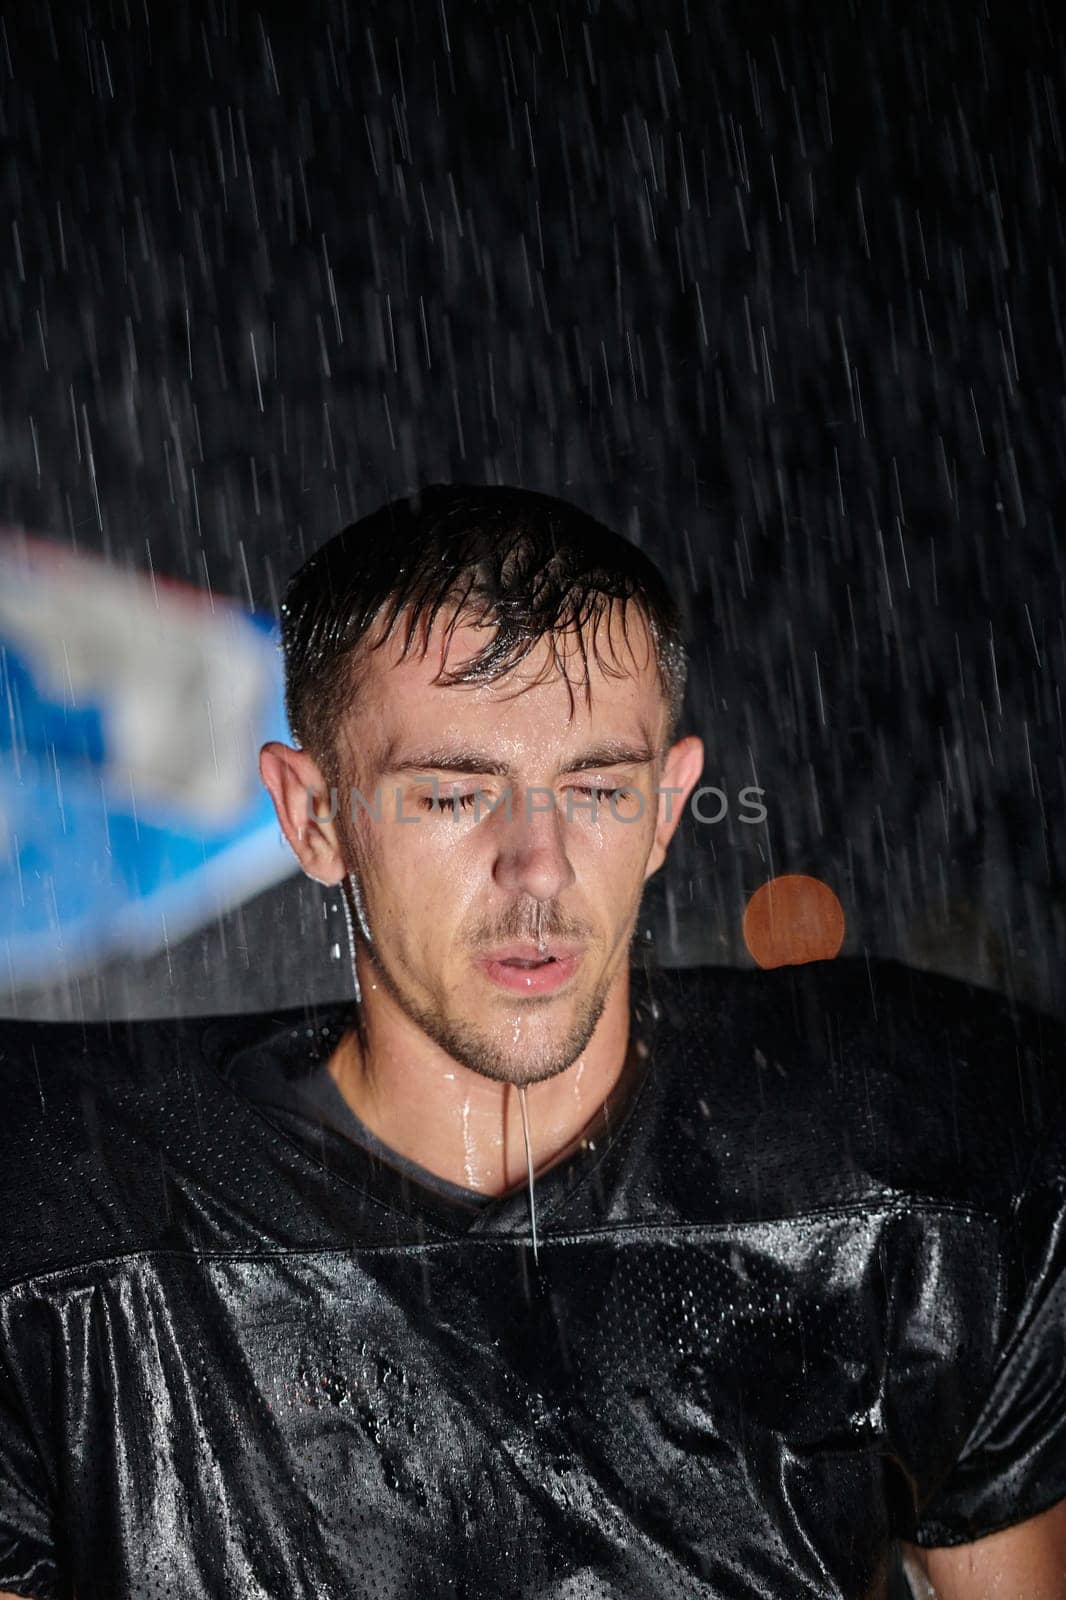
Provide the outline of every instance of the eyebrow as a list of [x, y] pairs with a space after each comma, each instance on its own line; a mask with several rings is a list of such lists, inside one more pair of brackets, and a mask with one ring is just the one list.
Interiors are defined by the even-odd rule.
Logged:
[[[473, 749], [440, 748], [399, 755], [387, 754], [385, 763], [380, 769], [383, 775], [418, 774], [437, 772], [505, 777], [515, 776], [510, 764], [499, 760], [486, 752]], [[621, 740], [608, 740], [582, 752], [559, 768], [559, 773], [582, 772], [616, 766], [639, 766], [651, 764], [656, 754], [649, 743], [632, 744]]]

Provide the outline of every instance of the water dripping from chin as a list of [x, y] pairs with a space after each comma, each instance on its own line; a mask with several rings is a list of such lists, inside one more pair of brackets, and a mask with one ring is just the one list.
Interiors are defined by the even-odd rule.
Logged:
[[534, 1264], [539, 1266], [539, 1256], [534, 1187], [534, 1180], [528, 1112], [526, 1096], [528, 1086], [522, 1085], [517, 1088], [520, 1107], [526, 1156], [531, 1238]]

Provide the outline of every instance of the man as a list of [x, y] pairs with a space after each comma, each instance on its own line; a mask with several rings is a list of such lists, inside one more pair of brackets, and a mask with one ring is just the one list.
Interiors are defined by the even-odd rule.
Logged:
[[995, 996], [886, 963], [847, 960], [765, 972], [656, 972], [630, 955], [644, 881], [659, 867], [702, 767], [700, 740], [676, 735], [685, 678], [677, 612], [658, 574], [638, 551], [565, 503], [515, 489], [434, 488], [355, 524], [316, 553], [290, 584], [283, 620], [290, 721], [299, 746], [264, 746], [260, 770], [304, 872], [350, 897], [358, 1002], [317, 1012], [89, 1027], [6, 1025], [2, 1037], [8, 1184], [0, 1318], [0, 1585], [23, 1596], [340, 1597], [884, 1597], [902, 1544], [916, 1589], [950, 1600], [1066, 1598], [1066, 1167], [1062, 1141], [1063, 1029]]

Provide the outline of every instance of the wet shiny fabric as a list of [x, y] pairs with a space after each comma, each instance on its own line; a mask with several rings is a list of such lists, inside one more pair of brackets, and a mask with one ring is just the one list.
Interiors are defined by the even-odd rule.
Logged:
[[889, 963], [846, 961], [764, 973], [712, 969], [634, 977], [634, 1020], [651, 1047], [608, 1136], [537, 1180], [540, 1268], [533, 1266], [525, 1191], [478, 1208], [454, 1204], [341, 1136], [254, 1098], [256, 1054], [303, 1069], [327, 1054], [349, 1018], [346, 1011], [94, 1026], [0, 1024], [5, 1195], [0, 1284], [0, 1587], [35, 1597], [396, 1600], [615, 1597], [636, 1600], [885, 1596], [894, 1540], [955, 1544], [1032, 1515], [1066, 1494], [1066, 1054], [1063, 1027], [987, 995]]

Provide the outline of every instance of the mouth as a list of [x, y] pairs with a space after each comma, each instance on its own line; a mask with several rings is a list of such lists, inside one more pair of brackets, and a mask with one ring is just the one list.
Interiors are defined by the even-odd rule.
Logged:
[[581, 950], [549, 942], [540, 952], [536, 945], [518, 944], [501, 948], [478, 957], [475, 964], [485, 977], [496, 986], [513, 993], [528, 994], [543, 994], [555, 992], [571, 979], [581, 961]]

